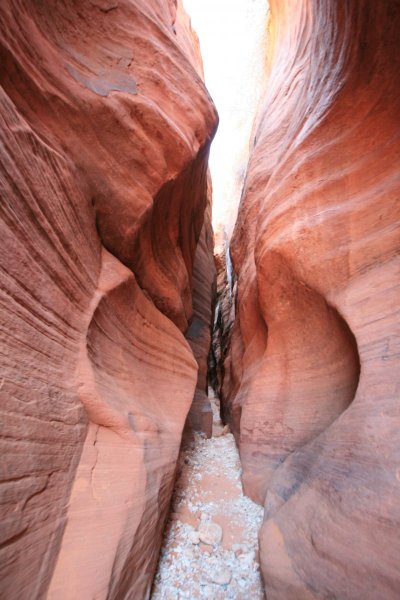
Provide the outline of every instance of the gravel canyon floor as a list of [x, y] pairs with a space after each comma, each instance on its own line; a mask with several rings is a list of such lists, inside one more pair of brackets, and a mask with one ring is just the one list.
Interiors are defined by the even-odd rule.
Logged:
[[156, 577], [151, 600], [174, 600], [198, 598], [239, 600], [244, 599], [260, 600], [264, 598], [263, 586], [259, 566], [257, 533], [262, 523], [263, 509], [243, 495], [240, 477], [241, 473], [240, 462], [233, 435], [224, 429], [219, 418], [219, 403], [217, 398], [211, 398], [214, 416], [213, 437], [208, 440], [196, 433], [184, 439], [180, 462], [180, 468]]

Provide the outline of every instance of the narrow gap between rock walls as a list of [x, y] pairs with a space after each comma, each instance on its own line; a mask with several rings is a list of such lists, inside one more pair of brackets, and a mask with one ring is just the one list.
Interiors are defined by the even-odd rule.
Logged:
[[213, 412], [212, 438], [207, 439], [204, 434], [186, 429], [184, 433], [171, 509], [166, 525], [158, 567], [151, 596], [152, 600], [190, 600], [194, 598], [222, 600], [261, 600], [265, 597], [260, 571], [258, 547], [258, 531], [262, 523], [263, 508], [244, 496], [241, 483], [241, 466], [234, 438], [220, 418], [220, 403], [212, 388], [208, 390]]
[[[228, 348], [231, 329], [235, 319], [236, 282], [229, 250], [229, 246], [246, 172], [252, 128], [265, 76], [265, 51], [267, 40], [268, 4], [267, 0], [237, 0], [233, 3], [225, 0], [217, 6], [213, 0], [183, 0], [199, 38], [206, 85], [218, 110], [220, 119], [218, 131], [212, 145], [209, 164], [213, 183], [213, 220], [215, 247], [216, 288], [207, 379], [208, 385], [208, 399], [206, 391], [207, 384], [200, 383], [183, 436], [173, 497], [164, 533], [164, 538], [151, 596], [153, 600], [203, 599], [262, 600], [265, 596], [260, 571], [258, 547], [258, 534], [263, 518], [263, 508], [244, 495], [241, 480], [241, 465], [234, 437], [221, 420], [221, 414], [227, 417], [227, 407], [221, 406], [219, 396], [222, 386], [224, 363]], [[211, 418], [210, 403], [213, 417], [211, 438]], [[225, 38], [221, 44], [221, 30]]]

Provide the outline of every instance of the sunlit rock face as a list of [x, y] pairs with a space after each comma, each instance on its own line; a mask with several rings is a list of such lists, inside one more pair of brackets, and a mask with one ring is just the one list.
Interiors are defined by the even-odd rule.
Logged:
[[193, 26], [199, 36], [206, 84], [218, 109], [220, 120], [218, 131], [210, 152], [210, 168], [213, 181], [213, 222], [214, 230], [220, 228], [229, 240], [234, 227], [249, 155], [249, 143], [255, 115], [266, 73], [266, 55], [268, 0], [183, 0], [184, 5], [190, 14]]
[[237, 315], [225, 369], [225, 405], [240, 446], [245, 491], [267, 508], [260, 541], [262, 564], [268, 600], [338, 599], [397, 599], [400, 587], [398, 528], [400, 524], [400, 465], [398, 313], [399, 301], [399, 206], [400, 6], [395, 1], [369, 2], [294, 2], [271, 1], [269, 72], [265, 95], [259, 111], [246, 183], [231, 249], [238, 280]]
[[182, 428], [193, 397], [198, 367], [183, 333], [192, 319], [193, 265], [207, 205], [207, 160], [209, 144], [216, 124], [216, 113], [199, 74], [199, 52], [188, 21], [177, 3], [154, 0], [96, 0], [85, 2], [4, 2], [0, 6], [1, 232], [1, 374], [2, 426], [0, 596], [9, 599], [148, 598], [172, 484]]

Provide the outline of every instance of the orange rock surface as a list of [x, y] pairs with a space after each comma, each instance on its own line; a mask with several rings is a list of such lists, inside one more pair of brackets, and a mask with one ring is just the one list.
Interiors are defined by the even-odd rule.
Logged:
[[269, 77], [255, 128], [254, 143], [231, 250], [238, 281], [237, 316], [225, 369], [224, 399], [240, 447], [245, 491], [266, 507], [265, 522], [261, 532], [261, 558], [268, 600], [303, 600], [322, 598], [392, 600], [399, 598], [400, 582], [400, 509], [399, 344], [400, 140], [400, 5], [393, 0], [348, 2], [271, 1]]
[[1, 296], [1, 497], [0, 596], [9, 599], [141, 598], [149, 595], [170, 496], [182, 430], [196, 385], [197, 364], [183, 334], [192, 318], [192, 270], [207, 203], [207, 160], [209, 144], [216, 125], [216, 113], [199, 74], [199, 53], [187, 19], [178, 3], [155, 0], [96, 0], [66, 3], [5, 0], [0, 7], [0, 107], [1, 165], [0, 170]]

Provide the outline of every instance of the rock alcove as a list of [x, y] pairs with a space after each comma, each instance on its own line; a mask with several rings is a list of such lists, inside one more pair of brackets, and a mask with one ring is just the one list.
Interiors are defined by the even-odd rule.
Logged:
[[[207, 160], [219, 117], [204, 81], [199, 42], [180, 0], [3, 1], [0, 6], [0, 107], [1, 353], [0, 596], [9, 600], [106, 600], [192, 597], [191, 589], [159, 588], [163, 577], [175, 578], [178, 560], [161, 564], [152, 590], [164, 532], [191, 542], [189, 564], [199, 550], [206, 580], [199, 580], [200, 597], [231, 598], [268, 596], [268, 600], [399, 600], [400, 463], [398, 314], [399, 298], [399, 139], [400, 7], [398, 1], [270, 0], [269, 10], [258, 0], [247, 4], [253, 27], [239, 20], [233, 65], [245, 55], [245, 29], [253, 33], [254, 78], [234, 100], [250, 102], [246, 120], [233, 111], [219, 129], [233, 133], [226, 146], [233, 172], [222, 161], [212, 187]], [[227, 37], [221, 24], [219, 49], [228, 70]], [[220, 518], [205, 507], [216, 500], [218, 496]], [[219, 423], [218, 400], [208, 384], [218, 391], [224, 423]], [[235, 517], [222, 503], [235, 500]]]

